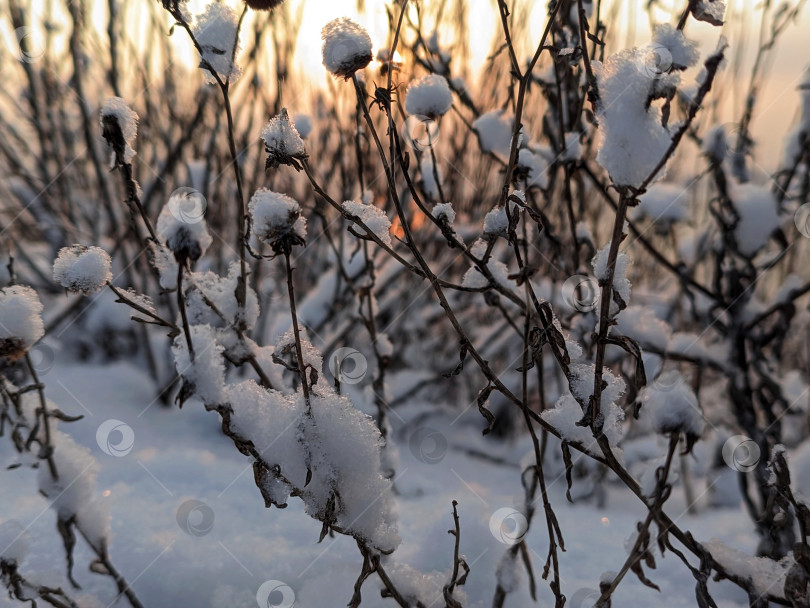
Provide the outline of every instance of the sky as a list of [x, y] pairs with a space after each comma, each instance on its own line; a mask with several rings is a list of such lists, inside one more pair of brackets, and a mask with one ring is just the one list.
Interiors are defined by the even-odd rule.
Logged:
[[[755, 161], [770, 172], [777, 167], [782, 154], [783, 138], [798, 117], [798, 93], [796, 88], [805, 69], [810, 63], [810, 42], [806, 39], [810, 26], [810, 8], [805, 8], [798, 23], [787, 28], [767, 64], [768, 81], [758, 100], [752, 126], [753, 134], [759, 145]], [[305, 73], [314, 86], [324, 85], [328, 77], [321, 63], [320, 30], [327, 22], [340, 16], [350, 16], [367, 28], [375, 46], [385, 44], [387, 28], [385, 0], [362, 0], [366, 12], [358, 13], [357, 0], [287, 0], [294, 14], [303, 3], [303, 17], [296, 55], [297, 67]], [[687, 35], [697, 40], [705, 54], [714, 49], [722, 33], [729, 40], [731, 56], [740, 45], [745, 47], [738, 74], [746, 74], [754, 59], [762, 6], [757, 0], [728, 0], [727, 25], [721, 29], [690, 20], [686, 29]], [[602, 0], [602, 14], [607, 17], [615, 50], [648, 42], [650, 34], [649, 16], [644, 9], [647, 0]], [[486, 59], [491, 50], [493, 32], [498, 23], [495, 0], [467, 0], [469, 7], [469, 43], [472, 75]], [[720, 97], [724, 108], [723, 123], [739, 119], [748, 83], [747, 77], [727, 77], [713, 94]], [[539, 0], [533, 3], [529, 21], [528, 43], [539, 40], [546, 18], [547, 2]], [[675, 22], [683, 7], [683, 0], [658, 0], [651, 16], [657, 22]], [[102, 31], [106, 23], [107, 0], [87, 0], [93, 3], [93, 20]], [[0, 28], [9, 48], [15, 43], [4, 13]], [[208, 0], [189, 0], [191, 12], [201, 12]], [[33, 14], [41, 15], [48, 0], [33, 0]], [[175, 36], [174, 44], [187, 44], [183, 36]], [[189, 52], [189, 63], [197, 63], [193, 53]], [[240, 0], [226, 0], [236, 8]], [[425, 0], [421, 5], [429, 8], [431, 0]], [[126, 0], [130, 2], [146, 2], [154, 0]]]

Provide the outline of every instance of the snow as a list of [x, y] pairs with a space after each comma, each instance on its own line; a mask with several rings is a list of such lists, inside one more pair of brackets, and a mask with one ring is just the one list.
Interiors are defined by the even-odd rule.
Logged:
[[[202, 215], [202, 210], [196, 208], [198, 199], [193, 193], [187, 192], [185, 188], [181, 188], [171, 196], [168, 202], [162, 209], [158, 218], [156, 228], [158, 235], [179, 261], [188, 260], [195, 261], [201, 257], [213, 242]], [[190, 201], [194, 202], [196, 209], [189, 213], [185, 206]]]
[[767, 558], [753, 557], [731, 547], [713, 537], [710, 541], [700, 543], [709, 551], [714, 559], [728, 571], [743, 579], [747, 578], [751, 580], [756, 591], [761, 594], [783, 596], [785, 579], [790, 568], [794, 563], [792, 557], [787, 557], [778, 562]]
[[38, 482], [40, 491], [51, 501], [51, 506], [58, 514], [61, 519], [66, 520], [78, 514], [92, 500], [96, 485], [97, 461], [91, 454], [89, 449], [77, 443], [68, 435], [56, 430], [51, 430], [58, 480], [52, 477], [48, 466], [43, 463], [39, 468]]
[[683, 220], [687, 217], [688, 191], [684, 187], [671, 183], [660, 183], [650, 186], [640, 198], [640, 204], [638, 208], [638, 212], [633, 214], [634, 218], [641, 216], [648, 218], [657, 224], [666, 225]]
[[394, 348], [390, 338], [387, 333], [378, 333], [376, 343], [375, 345], [377, 353], [382, 357], [389, 357], [393, 356], [394, 352]]
[[[483, 235], [486, 237], [499, 237], [508, 238], [509, 219], [506, 212], [506, 205], [498, 205], [494, 207], [485, 215], [483, 229]], [[513, 217], [521, 212], [520, 206], [513, 200], [507, 199], [510, 213]], [[525, 197], [521, 191], [514, 191], [511, 193], [525, 202]], [[484, 255], [482, 250], [481, 255]]]
[[312, 133], [313, 127], [313, 120], [311, 116], [307, 114], [296, 114], [293, 118], [293, 128], [298, 131], [299, 134], [302, 139], [306, 139]]
[[753, 256], [766, 245], [772, 233], [781, 224], [774, 198], [770, 191], [765, 187], [749, 183], [741, 184], [732, 181], [729, 186], [731, 200], [740, 218], [734, 232], [738, 247], [741, 253], [748, 256]]
[[545, 157], [540, 154], [536, 154], [527, 148], [523, 148], [519, 150], [518, 158], [517, 169], [525, 175], [526, 183], [527, 187], [535, 186], [544, 190], [548, 185], [548, 174], [549, 164]]
[[595, 65], [602, 104], [599, 114], [599, 147], [597, 160], [607, 171], [615, 184], [640, 187], [663, 157], [670, 144], [670, 133], [662, 126], [660, 110], [654, 105], [647, 106], [647, 101], [653, 82], [653, 77], [639, 64], [637, 49], [627, 49], [610, 56], [602, 66]]
[[482, 151], [486, 153], [494, 152], [507, 157], [510, 152], [514, 121], [514, 117], [501, 110], [495, 110], [481, 114], [472, 124], [473, 128], [477, 134]]
[[500, 587], [507, 593], [511, 593], [517, 590], [521, 583], [520, 569], [524, 566], [518, 563], [518, 553], [511, 550], [506, 550], [503, 554], [496, 569], [496, 579]]
[[683, 32], [677, 29], [670, 24], [666, 23], [653, 26], [653, 34], [652, 41], [653, 45], [660, 45], [668, 51], [672, 69], [684, 69], [695, 65], [700, 57], [699, 52], [697, 47], [697, 43], [688, 39], [684, 36]]
[[18, 522], [14, 520], [10, 520], [0, 524], [0, 562], [21, 564], [28, 553], [29, 545], [29, 535], [25, 528]]
[[312, 424], [305, 427], [304, 434], [313, 452], [312, 456], [313, 478], [307, 489], [311, 496], [306, 497], [307, 510], [321, 510], [325, 505], [328, 494], [333, 486], [341, 489], [337, 524], [342, 528], [366, 540], [375, 548], [384, 553], [392, 552], [401, 542], [397, 531], [396, 516], [393, 504], [393, 487], [391, 481], [382, 477], [380, 457], [380, 435], [372, 419], [355, 408], [345, 395], [330, 394], [328, 389], [312, 398]]
[[[63, 426], [77, 441], [99, 454], [98, 484], [113, 515], [110, 555], [117, 568], [125, 575], [145, 605], [156, 608], [190, 605], [205, 607], [255, 608], [257, 590], [268, 580], [280, 580], [293, 589], [297, 606], [345, 605], [349, 600], [362, 563], [354, 541], [338, 535], [317, 543], [320, 524], [305, 514], [301, 500], [290, 500], [287, 509], [266, 509], [256, 489], [249, 463], [222, 434], [217, 416], [190, 402], [181, 410], [155, 405], [138, 417], [154, 397], [151, 380], [132, 364], [86, 365], [67, 360], [54, 367], [47, 378], [49, 395], [68, 413], [86, 413], [86, 419]], [[507, 443], [490, 440], [441, 413], [442, 404], [415, 399], [398, 413], [406, 420], [394, 419], [393, 441], [405, 441], [410, 429], [419, 428], [422, 415], [449, 443], [443, 459], [430, 465], [415, 458], [407, 447], [402, 448], [402, 471], [397, 474], [400, 547], [381, 561], [399, 588], [428, 605], [442, 604], [442, 587], [448, 582], [452, 560], [450, 500], [458, 499], [461, 522], [461, 551], [473, 568], [467, 583], [465, 606], [480, 608], [491, 605], [497, 569], [506, 547], [491, 536], [488, 522], [495, 509], [523, 498], [518, 463], [532, 445], [528, 435]], [[624, 562], [623, 540], [646, 513], [643, 504], [609, 483], [603, 509], [586, 500], [566, 505], [564, 476], [557, 442], [552, 437], [547, 452], [549, 495], [565, 538], [567, 551], [559, 553], [564, 593], [571, 599], [579, 588], [597, 588], [602, 572]], [[31, 537], [25, 575], [37, 573], [45, 583], [71, 589], [64, 577], [63, 549], [50, 514], [35, 517], [48, 503], [31, 488], [36, 473], [24, 468], [0, 472], [4, 498], [0, 505], [1, 521], [19, 520]], [[668, 551], [651, 578], [662, 587], [663, 595], [627, 577], [614, 594], [614, 604], [629, 608], [657, 607], [665, 597], [668, 608], [694, 607], [694, 578]], [[751, 552], [757, 544], [748, 515], [739, 510], [704, 510], [696, 517], [686, 513], [682, 486], [676, 485], [666, 509], [671, 516], [683, 513], [679, 524], [700, 540], [717, 537], [730, 547]], [[136, 448], [124, 458], [109, 458], [96, 449], [95, 432], [99, 421], [114, 417], [130, 422], [137, 436]], [[114, 600], [116, 591], [108, 579], [88, 572], [86, 565], [94, 558], [79, 539], [74, 572], [84, 591], [71, 594], [102, 608]], [[215, 510], [214, 526], [206, 536], [192, 537], [180, 530], [174, 517], [179, 506], [193, 497]], [[525, 540], [535, 566], [544, 563], [547, 532], [539, 510]], [[748, 607], [747, 597], [728, 582], [708, 583], [721, 608]], [[380, 582], [374, 574], [363, 585], [363, 607], [386, 608], [393, 600], [379, 597]], [[525, 575], [514, 594], [508, 597], [506, 606], [532, 606]], [[456, 446], [467, 446], [505, 460], [504, 465], [470, 457]], [[17, 455], [7, 442], [0, 442], [0, 463], [10, 463]], [[554, 604], [547, 586], [538, 584], [538, 605]], [[0, 595], [0, 607], [11, 608], [19, 604]], [[586, 461], [573, 451], [577, 469]], [[588, 481], [575, 477], [574, 491]], [[89, 417], [79, 403], [94, 413]]]
[[452, 105], [452, 93], [447, 81], [442, 75], [430, 74], [421, 77], [411, 82], [408, 87], [406, 96], [405, 107], [408, 114], [426, 116], [433, 119], [446, 113]]
[[0, 289], [0, 357], [9, 361], [14, 361], [22, 357], [44, 334], [44, 327], [41, 315], [43, 307], [36, 292], [30, 287], [19, 285], [15, 285]]
[[486, 214], [484, 221], [483, 234], [489, 236], [501, 236], [505, 238], [508, 236], [509, 219], [507, 215], [505, 206], [496, 206]]
[[663, 434], [676, 432], [683, 433], [689, 438], [698, 439], [703, 433], [705, 424], [698, 400], [691, 388], [687, 385], [677, 370], [671, 370], [662, 373], [654, 382], [643, 389], [640, 397], [643, 404], [640, 416], [650, 416], [654, 430]]
[[[299, 335], [302, 352], [305, 365], [312, 368], [321, 377], [323, 373], [323, 358], [320, 352], [313, 346], [309, 340], [305, 328], [300, 328]], [[295, 359], [295, 341], [294, 330], [291, 328], [278, 338], [275, 345], [275, 352], [280, 356], [286, 354], [291, 355], [291, 359]]]
[[439, 203], [433, 206], [432, 213], [433, 217], [439, 220], [445, 219], [448, 225], [452, 227], [456, 217], [456, 213], [452, 206], [452, 203]]
[[619, 314], [616, 328], [621, 335], [627, 336], [639, 342], [642, 348], [649, 347], [662, 352], [666, 350], [673, 331], [669, 324], [657, 317], [654, 310], [650, 307], [646, 306], [630, 305]]
[[150, 249], [153, 263], [159, 274], [160, 278], [159, 280], [161, 288], [170, 291], [175, 290], [177, 286], [178, 267], [176, 259], [169, 249], [160, 243], [150, 243]]
[[302, 245], [306, 238], [306, 218], [302, 215], [301, 208], [296, 200], [284, 194], [272, 191], [265, 188], [259, 188], [253, 195], [248, 206], [254, 232], [260, 240], [271, 246], [278, 245], [286, 242], [291, 244]]
[[675, 332], [670, 339], [667, 349], [673, 353], [684, 355], [702, 361], [710, 361], [717, 362], [722, 364], [727, 358], [727, 348], [721, 343], [717, 344], [707, 345], [700, 335], [690, 332]]
[[119, 97], [112, 97], [105, 100], [100, 112], [102, 130], [104, 126], [105, 119], [114, 119], [120, 128], [124, 139], [125, 147], [123, 161], [129, 164], [136, 153], [132, 147], [137, 135], [137, 127], [139, 116], [127, 104], [125, 100]]
[[[541, 413], [541, 417], [559, 431], [565, 440], [580, 443], [592, 454], [601, 454], [601, 450], [598, 446], [590, 428], [576, 425], [585, 415], [578, 401], [588, 404], [593, 391], [594, 364], [575, 364], [571, 366], [573, 394], [565, 394], [560, 397], [552, 408]], [[606, 385], [602, 392], [600, 412], [604, 418], [603, 431], [614, 450], [618, 447], [624, 432], [622, 426], [625, 414], [618, 402], [621, 398], [625, 389], [624, 381], [606, 368], [603, 373], [603, 379]]]
[[[247, 329], [251, 329], [258, 319], [260, 310], [256, 293], [249, 285], [246, 289], [245, 306], [241, 310], [234, 295], [241, 274], [239, 263], [235, 261], [229, 265], [227, 275], [219, 275], [210, 271], [191, 273], [185, 283], [187, 314], [190, 324], [208, 324], [215, 328], [233, 327], [239, 319]], [[216, 311], [204, 300], [208, 299], [216, 307]], [[220, 331], [220, 341], [224, 337]]]
[[355, 22], [348, 18], [342, 17], [329, 22], [322, 30], [321, 36], [323, 40], [322, 53], [323, 64], [330, 73], [337, 77], [349, 78], [358, 70], [365, 68], [370, 62], [372, 58], [372, 43], [367, 31]]
[[265, 149], [269, 156], [268, 162], [273, 166], [281, 164], [293, 164], [293, 160], [299, 160], [307, 157], [305, 146], [302, 137], [296, 127], [290, 120], [286, 108], [283, 108], [280, 114], [272, 118], [263, 128], [261, 136], [265, 143]]
[[[658, 482], [657, 470], [664, 467], [666, 463], [666, 457], [663, 456], [653, 459], [647, 462], [643, 472], [639, 480], [643, 495], [648, 499], [654, 497]], [[667, 481], [671, 486], [678, 480], [677, 467], [670, 465]], [[635, 542], [635, 537], [632, 541]]]
[[[471, 266], [465, 273], [462, 278], [462, 286], [466, 288], [475, 289], [481, 289], [485, 288], [489, 285], [489, 281], [480, 271], [476, 266]], [[496, 282], [504, 286], [508, 286], [511, 282], [508, 276], [509, 272], [507, 266], [499, 260], [492, 259], [488, 261], [487, 266]]]
[[218, 405], [224, 401], [225, 375], [223, 352], [223, 347], [217, 342], [215, 330], [208, 325], [195, 325], [189, 328], [195, 356], [194, 363], [190, 359], [185, 335], [179, 335], [174, 339], [173, 351], [177, 371], [187, 385], [192, 388], [195, 395], [207, 405]]
[[391, 222], [382, 210], [372, 204], [366, 204], [356, 201], [348, 200], [343, 202], [342, 206], [345, 212], [351, 216], [358, 219], [366, 225], [376, 237], [388, 247], [392, 247], [392, 243], [390, 234]]
[[698, 1], [692, 13], [697, 20], [704, 21], [716, 26], [722, 26], [726, 9], [726, 0], [698, 0]]
[[[619, 295], [626, 304], [630, 299], [631, 284], [626, 275], [629, 266], [632, 262], [627, 254], [623, 252], [619, 252], [616, 258], [613, 281], [613, 288]], [[609, 276], [608, 261], [609, 256], [610, 244], [607, 244], [597, 252], [593, 259], [592, 264], [596, 278], [600, 281], [607, 281]]]
[[[236, 430], [256, 446], [267, 464], [278, 469], [281, 475], [293, 485], [271, 476], [264, 481], [264, 488], [276, 504], [285, 505], [293, 487], [299, 488], [307, 513], [321, 519], [328, 509], [328, 504], [336, 487], [340, 492], [336, 509], [336, 525], [388, 554], [400, 543], [392, 506], [392, 485], [380, 473], [380, 434], [370, 418], [353, 407], [347, 396], [338, 396], [328, 387], [319, 387], [310, 394], [311, 415], [306, 414], [303, 396], [283, 394], [263, 389], [250, 380], [228, 387], [227, 397], [233, 409], [233, 419]], [[311, 473], [311, 480], [306, 484], [308, 467]]]
[[225, 3], [211, 2], [206, 7], [203, 13], [196, 18], [191, 29], [202, 51], [202, 60], [201, 65], [206, 81], [210, 84], [215, 84], [216, 80], [209, 70], [213, 69], [221, 80], [225, 82], [232, 82], [238, 79], [241, 74], [241, 69], [234, 60], [240, 49], [238, 37], [238, 23], [239, 19], [237, 13]]
[[724, 125], [718, 125], [709, 129], [704, 138], [702, 148], [704, 153], [711, 159], [716, 162], [721, 162], [725, 159], [728, 152], [728, 142]]
[[[420, 170], [422, 177], [422, 184], [425, 192], [430, 199], [440, 199], [440, 193], [439, 186], [443, 181], [443, 175], [437, 161], [435, 166], [432, 158], [429, 154], [425, 154], [422, 158], [420, 164]], [[438, 175], [439, 185], [436, 181], [436, 173]]]
[[[437, 603], [436, 598], [443, 598], [443, 589], [449, 579], [449, 575], [434, 570], [428, 573], [423, 573], [406, 564], [398, 563], [392, 560], [385, 564], [386, 571], [390, 574], [392, 579], [408, 601], [408, 605], [418, 606], [423, 605], [428, 606], [432, 603]], [[464, 592], [457, 588], [454, 592], [454, 598], [464, 601]]]
[[92, 295], [101, 290], [112, 278], [110, 257], [103, 249], [94, 246], [88, 247], [80, 245], [61, 248], [53, 266], [53, 274], [54, 280], [69, 291], [79, 293], [83, 295]]

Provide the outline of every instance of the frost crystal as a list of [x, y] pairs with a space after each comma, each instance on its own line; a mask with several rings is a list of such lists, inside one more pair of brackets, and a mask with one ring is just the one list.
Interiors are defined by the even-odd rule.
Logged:
[[392, 246], [390, 234], [391, 223], [387, 216], [380, 209], [373, 205], [360, 203], [360, 202], [348, 200], [342, 204], [343, 209], [351, 216], [357, 218], [361, 221], [388, 247]]
[[306, 219], [302, 216], [300, 206], [296, 200], [284, 194], [275, 192], [264, 188], [259, 188], [250, 200], [248, 209], [250, 214], [254, 232], [258, 239], [271, 246], [276, 253], [289, 253], [293, 245], [304, 245], [306, 236]]
[[407, 91], [405, 107], [407, 112], [412, 115], [422, 115], [434, 119], [446, 113], [452, 105], [452, 94], [446, 79], [441, 75], [431, 74], [422, 77], [410, 83]]
[[110, 257], [104, 250], [98, 247], [86, 247], [79, 244], [61, 249], [53, 266], [53, 277], [60, 285], [70, 291], [84, 295], [91, 295], [101, 290], [112, 278]]
[[43, 307], [36, 292], [31, 287], [15, 285], [0, 289], [0, 357], [9, 361], [16, 361], [44, 335], [44, 327], [41, 315]]
[[138, 116], [121, 97], [113, 97], [106, 100], [101, 108], [100, 119], [102, 130], [102, 135], [113, 151], [111, 162], [112, 168], [120, 161], [129, 164], [136, 153], [132, 147], [137, 134], [137, 126]]
[[216, 83], [216, 79], [210, 72], [212, 68], [221, 80], [233, 82], [241, 75], [241, 70], [235, 62], [235, 56], [239, 53], [238, 30], [238, 14], [225, 3], [211, 2], [197, 19], [192, 27], [194, 35], [202, 50], [201, 63], [206, 80], [210, 84]]
[[282, 109], [280, 114], [269, 121], [262, 131], [262, 136], [268, 156], [266, 163], [266, 168], [277, 167], [281, 164], [290, 165], [300, 170], [297, 160], [303, 160], [307, 158], [304, 143], [295, 125], [291, 123], [286, 109]]
[[648, 178], [665, 154], [670, 144], [670, 133], [662, 126], [660, 109], [647, 103], [658, 73], [647, 68], [645, 62], [639, 62], [636, 49], [622, 51], [610, 57], [598, 71], [598, 82], [603, 107], [599, 119], [600, 145], [597, 160], [609, 173], [611, 178], [616, 184], [638, 187]]
[[337, 77], [349, 78], [358, 70], [365, 68], [370, 62], [372, 58], [372, 42], [367, 32], [364, 28], [348, 18], [342, 17], [329, 22], [323, 29], [321, 35], [323, 42], [322, 52], [323, 64], [330, 73]]

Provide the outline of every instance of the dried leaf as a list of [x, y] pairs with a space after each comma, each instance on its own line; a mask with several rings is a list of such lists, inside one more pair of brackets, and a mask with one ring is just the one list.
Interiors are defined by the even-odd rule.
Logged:
[[496, 421], [494, 414], [486, 407], [486, 403], [491, 393], [495, 387], [489, 384], [479, 392], [477, 399], [477, 403], [479, 411], [487, 421], [487, 426], [483, 431], [483, 435], [487, 435], [493, 428]]

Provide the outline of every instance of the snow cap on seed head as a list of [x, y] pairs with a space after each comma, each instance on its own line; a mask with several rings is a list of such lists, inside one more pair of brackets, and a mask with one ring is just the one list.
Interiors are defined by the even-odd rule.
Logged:
[[248, 206], [254, 233], [259, 240], [269, 245], [276, 254], [289, 253], [293, 245], [305, 245], [306, 231], [306, 220], [301, 213], [301, 208], [296, 200], [282, 193], [274, 192], [268, 189], [261, 188], [255, 192]]
[[111, 261], [107, 252], [97, 246], [88, 247], [77, 244], [72, 246], [62, 248], [54, 262], [53, 269], [54, 280], [68, 291], [85, 295], [91, 295], [99, 292], [112, 277], [111, 270]]
[[349, 78], [357, 71], [366, 67], [372, 59], [372, 42], [366, 30], [361, 26], [347, 17], [342, 17], [329, 22], [323, 29], [321, 35], [323, 40], [322, 53], [323, 64], [330, 73], [337, 77]]
[[235, 63], [235, 58], [240, 49], [238, 34], [239, 19], [237, 13], [225, 3], [211, 2], [206, 7], [205, 11], [195, 19], [192, 29], [201, 50], [201, 65], [207, 84], [215, 84], [217, 81], [212, 71], [223, 81], [232, 82], [238, 79], [242, 72], [240, 67]]
[[406, 96], [406, 111], [412, 115], [422, 115], [434, 119], [445, 114], [452, 105], [452, 93], [445, 77], [437, 74], [429, 74], [410, 83]]
[[13, 362], [22, 357], [44, 334], [44, 327], [41, 315], [43, 308], [36, 291], [29, 287], [20, 285], [14, 285], [0, 289], [0, 358]]
[[111, 168], [114, 168], [123, 164], [129, 164], [136, 153], [132, 147], [137, 134], [138, 116], [121, 97], [113, 97], [106, 100], [102, 106], [100, 114], [100, 120], [102, 131], [102, 135], [112, 152]]
[[209, 233], [205, 222], [201, 214], [190, 216], [183, 212], [187, 199], [192, 198], [197, 206], [198, 193], [190, 188], [180, 188], [173, 193], [167, 203], [160, 212], [156, 226], [158, 235], [163, 242], [174, 255], [175, 259], [182, 265], [187, 261], [196, 261], [203, 255], [213, 240]]
[[287, 110], [283, 108], [280, 114], [272, 118], [262, 130], [262, 138], [265, 143], [265, 149], [268, 155], [266, 162], [266, 169], [275, 168], [283, 164], [292, 166], [298, 170], [302, 169], [298, 161], [305, 160], [307, 156], [304, 143], [296, 127], [290, 120]]

